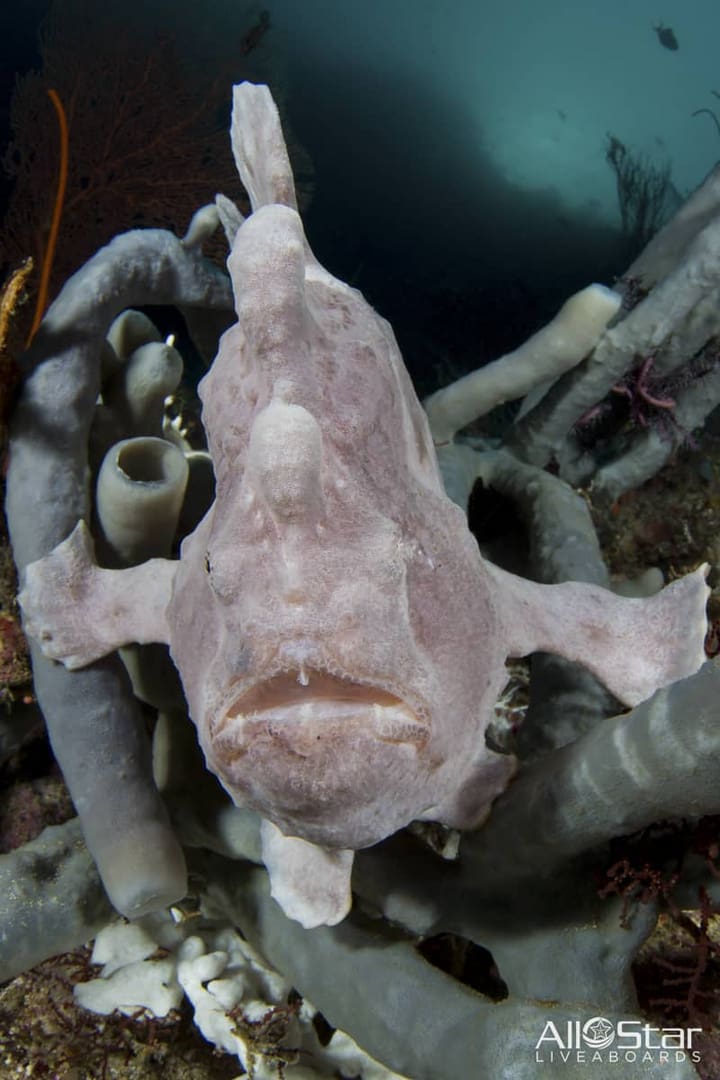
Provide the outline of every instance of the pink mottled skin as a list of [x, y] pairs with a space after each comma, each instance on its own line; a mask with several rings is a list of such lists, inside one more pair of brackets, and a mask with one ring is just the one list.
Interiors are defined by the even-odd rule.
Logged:
[[[234, 797], [256, 808], [283, 830], [324, 845], [355, 849], [372, 843], [415, 818], [435, 815], [443, 803], [448, 824], [478, 822], [513, 770], [512, 762], [485, 749], [481, 732], [505, 678], [503, 636], [490, 587], [475, 587], [487, 574], [462, 512], [445, 498], [425, 417], [412, 389], [389, 326], [355, 292], [310, 262], [308, 269], [300, 219], [292, 209], [269, 205], [257, 211], [238, 233], [229, 266], [238, 287], [238, 323], [225, 335], [213, 368], [201, 385], [203, 417], [217, 474], [217, 501], [202, 525], [184, 543], [169, 612], [172, 654], [181, 673], [209, 763]], [[451, 808], [462, 775], [480, 780], [472, 803], [455, 816]], [[467, 661], [475, 652], [485, 654], [482, 664]]]
[[373, 844], [417, 818], [463, 828], [478, 826], [513, 774], [515, 760], [488, 750], [483, 736], [506, 678], [505, 658], [543, 649], [585, 664], [622, 700], [634, 705], [661, 686], [695, 672], [703, 660], [705, 586], [703, 568], [645, 600], [624, 599], [585, 584], [540, 585], [509, 575], [483, 560], [462, 512], [444, 494], [427, 423], [390, 329], [355, 290], [334, 278], [312, 257], [294, 203], [292, 177], [275, 108], [266, 88], [244, 84], [236, 89], [232, 147], [255, 211], [238, 229], [228, 264], [236, 297], [237, 323], [224, 334], [216, 361], [201, 385], [203, 420], [216, 473], [216, 501], [182, 547], [179, 563], [159, 559], [122, 571], [98, 569], [83, 523], [50, 556], [28, 567], [22, 598], [26, 626], [50, 655], [76, 668], [130, 641], [165, 641], [170, 647], [209, 766], [238, 805], [255, 808], [263, 818], [263, 851], [274, 895], [287, 914], [308, 926], [340, 921], [349, 907], [353, 850]]

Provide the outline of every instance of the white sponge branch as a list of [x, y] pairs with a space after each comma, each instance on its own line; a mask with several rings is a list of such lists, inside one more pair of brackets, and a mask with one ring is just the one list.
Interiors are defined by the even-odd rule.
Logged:
[[456, 381], [431, 395], [424, 403], [434, 440], [438, 444], [448, 443], [460, 429], [504, 402], [521, 398], [539, 384], [551, 381], [577, 365], [594, 346], [603, 330], [620, 308], [622, 296], [600, 284], [593, 284], [568, 298], [554, 319], [514, 351]]

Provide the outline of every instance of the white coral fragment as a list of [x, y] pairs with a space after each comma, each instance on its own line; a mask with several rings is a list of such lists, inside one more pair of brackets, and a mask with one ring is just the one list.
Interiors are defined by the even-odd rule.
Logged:
[[116, 1009], [128, 1016], [149, 1015], [161, 1018], [179, 1007], [185, 995], [193, 1006], [195, 1023], [207, 1041], [238, 1059], [239, 1065], [257, 1080], [276, 1080], [281, 1075], [288, 1080], [315, 1080], [326, 1077], [360, 1077], [364, 1080], [404, 1080], [365, 1054], [350, 1037], [337, 1030], [326, 1047], [320, 1045], [312, 1022], [317, 1010], [307, 1001], [291, 1001], [291, 984], [267, 965], [234, 928], [196, 916], [177, 920], [177, 908], [154, 913], [129, 924], [119, 919], [100, 932], [93, 947], [92, 962], [103, 965], [100, 977], [74, 986], [76, 1003], [93, 1012], [107, 1015]]

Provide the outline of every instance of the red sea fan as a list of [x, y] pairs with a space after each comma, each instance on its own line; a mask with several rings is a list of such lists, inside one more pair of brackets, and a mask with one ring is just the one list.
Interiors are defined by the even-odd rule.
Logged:
[[211, 63], [204, 62], [203, 47], [178, 17], [170, 34], [132, 5], [99, 5], [92, 0], [67, 0], [53, 4], [41, 32], [42, 69], [19, 78], [11, 105], [12, 139], [3, 163], [16, 182], [2, 229], [0, 260], [8, 268], [31, 254], [38, 269], [43, 265], [57, 184], [59, 153], [56, 121], [47, 91], [54, 87], [66, 110], [69, 129], [68, 183], [56, 254], [49, 285], [50, 301], [63, 283], [96, 249], [120, 232], [136, 226], [165, 227], [182, 234], [193, 212], [220, 191], [240, 202], [244, 199], [227, 145], [230, 84], [246, 77], [268, 79], [273, 34], [266, 20], [262, 35], [250, 35], [258, 17], [249, 14], [219, 37]]

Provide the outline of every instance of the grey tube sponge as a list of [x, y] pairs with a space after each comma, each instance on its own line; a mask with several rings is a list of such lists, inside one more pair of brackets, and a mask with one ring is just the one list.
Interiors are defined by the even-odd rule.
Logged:
[[[159, 230], [137, 230], [115, 238], [70, 279], [48, 312], [25, 359], [26, 378], [12, 422], [6, 508], [14, 554], [21, 578], [24, 566], [50, 552], [88, 514], [87, 467], [88, 433], [100, 386], [100, 358], [107, 329], [121, 310], [139, 304], [177, 304], [231, 310], [230, 284], [223, 273], [169, 233]], [[175, 901], [186, 889], [183, 855], [152, 780], [150, 746], [121, 659], [111, 656], [80, 672], [70, 672], [46, 659], [31, 642], [36, 693], [47, 722], [52, 745], [80, 816], [86, 839], [112, 901], [120, 912], [131, 915]], [[124, 773], [124, 785], [114, 783], [118, 772]]]
[[[338, 927], [320, 927], [309, 933], [287, 918], [270, 897], [266, 871], [239, 864], [231, 867], [218, 857], [209, 855], [193, 860], [193, 869], [207, 880], [204, 907], [209, 914], [221, 914], [236, 919], [250, 943], [301, 990], [334, 1026], [349, 1032], [364, 1049], [396, 1071], [417, 1080], [433, 1080], [479, 1076], [502, 1080], [535, 1080], [540, 1075], [580, 1080], [588, 1075], [588, 1064], [569, 1055], [565, 1062], [556, 1059], [548, 1067], [540, 1068], [534, 1050], [548, 1018], [564, 1029], [566, 1022], [588, 1020], [588, 1005], [514, 997], [495, 1003], [428, 965], [409, 940], [382, 922], [352, 915]], [[690, 1080], [696, 1075], [689, 1062], [655, 1063], [644, 1064], [642, 1074], [652, 1080]], [[569, 943], [559, 934], [542, 962], [543, 971], [553, 964], [556, 951]], [[603, 1014], [612, 1022], [629, 1018], [621, 1000]], [[569, 959], [577, 960], [570, 937]], [[338, 972], [352, 972], [352, 978], [338, 978]], [[620, 1067], [617, 1075], [625, 1078], [632, 1075]]]
[[140, 346], [132, 352], [124, 366], [120, 368], [104, 394], [105, 401], [116, 414], [123, 427], [129, 434], [142, 435], [153, 435], [161, 429], [165, 398], [176, 390], [182, 376], [183, 364], [180, 354], [169, 342], [150, 342]]
[[716, 363], [715, 367], [702, 376], [696, 378], [677, 394], [672, 423], [662, 428], [648, 426], [636, 433], [625, 453], [596, 470], [592, 480], [592, 493], [599, 499], [610, 503], [625, 492], [637, 487], [649, 480], [668, 462], [678, 446], [686, 442], [692, 432], [702, 427], [712, 411], [720, 405], [720, 367]]
[[151, 437], [138, 437], [121, 441], [108, 451], [98, 475], [96, 500], [98, 517], [103, 534], [117, 566], [136, 565], [150, 558], [169, 556], [187, 486], [189, 467], [184, 455], [175, 445], [163, 439]]
[[[108, 450], [98, 475], [96, 497], [96, 511], [105, 548], [102, 552], [104, 562], [111, 567], [131, 567], [152, 558], [170, 556], [188, 483], [189, 467], [186, 457], [176, 445], [163, 439], [145, 436], [123, 440]], [[184, 699], [177, 672], [168, 655], [167, 646], [160, 644], [139, 645], [134, 643], [120, 649], [120, 654], [130, 677], [135, 697], [160, 708], [183, 708]]]
[[623, 277], [639, 279], [645, 288], [650, 288], [669, 273], [684, 257], [690, 245], [696, 237], [720, 212], [720, 166], [715, 165], [700, 185], [680, 207], [675, 215], [650, 241], [626, 272]]
[[[661, 348], [671, 336], [683, 335], [686, 321], [692, 320], [696, 308], [719, 288], [718, 267], [720, 263], [720, 219], [715, 218], [694, 237], [683, 254], [683, 258], [623, 320], [607, 330], [589, 356], [578, 366], [561, 377], [537, 406], [516, 425], [509, 443], [514, 452], [531, 463], [544, 466], [559, 452], [573, 427], [584, 414], [604, 398], [621, 378], [636, 365], [638, 356], [646, 358]], [[675, 364], [682, 362], [684, 356], [675, 354]]]
[[11, 455], [7, 487], [7, 507], [14, 553], [20, 567], [43, 556], [65, 537], [87, 510], [85, 463], [88, 431], [99, 388], [98, 356], [110, 323], [119, 312], [131, 304], [182, 304], [232, 310], [230, 283], [220, 270], [195, 254], [189, 253], [177, 238], [161, 230], [137, 230], [115, 238], [71, 278], [49, 310], [23, 363], [28, 374], [11, 425]]
[[133, 352], [138, 348], [150, 342], [161, 342], [160, 332], [150, 318], [143, 312], [132, 309], [125, 309], [113, 320], [108, 330], [106, 338], [120, 362], [126, 362]]
[[[76, 675], [50, 661], [41, 662], [39, 650], [31, 643], [36, 694], [46, 719], [51, 742], [81, 821], [86, 843], [97, 864], [108, 895], [119, 912], [132, 917], [179, 900], [186, 891], [184, 856], [169, 823], [167, 812], [153, 782], [150, 749], [144, 723], [120, 658], [97, 662]], [[123, 775], [123, 784], [117, 784], [118, 773]]]
[[506, 401], [520, 398], [539, 383], [551, 380], [577, 365], [595, 344], [602, 331], [621, 306], [621, 295], [601, 285], [593, 284], [570, 297], [553, 319], [513, 352], [473, 372], [431, 395], [424, 403], [435, 442], [441, 444], [448, 441], [464, 426]]
[[[587, 582], [606, 587], [610, 584], [589, 510], [586, 501], [565, 482], [548, 472], [520, 461], [507, 451], [499, 450], [475, 454], [476, 477], [486, 486], [504, 494], [516, 504], [526, 521], [531, 547], [532, 576], [536, 580], [551, 584], [569, 580]], [[458, 447], [448, 447], [445, 453], [448, 458]]]
[[[672, 684], [626, 714], [605, 721], [571, 745], [555, 751], [521, 772], [510, 788], [496, 801], [489, 824], [481, 831], [466, 835], [464, 853], [472, 866], [472, 877], [483, 884], [480, 890], [491, 894], [497, 881], [529, 884], [539, 874], [547, 875], [553, 868], [617, 836], [629, 834], [668, 817], [696, 819], [720, 812], [720, 734], [716, 706], [720, 685], [720, 660], [708, 661], [695, 676]], [[513, 861], [509, 866], [503, 853], [513, 849]], [[497, 869], [500, 860], [506, 863], [500, 876]]]
[[104, 892], [91, 857], [83, 841], [79, 822], [75, 819], [62, 825], [47, 827], [39, 837], [15, 851], [0, 857], [0, 983], [58, 953], [76, 948], [98, 933], [112, 916], [112, 910]]

